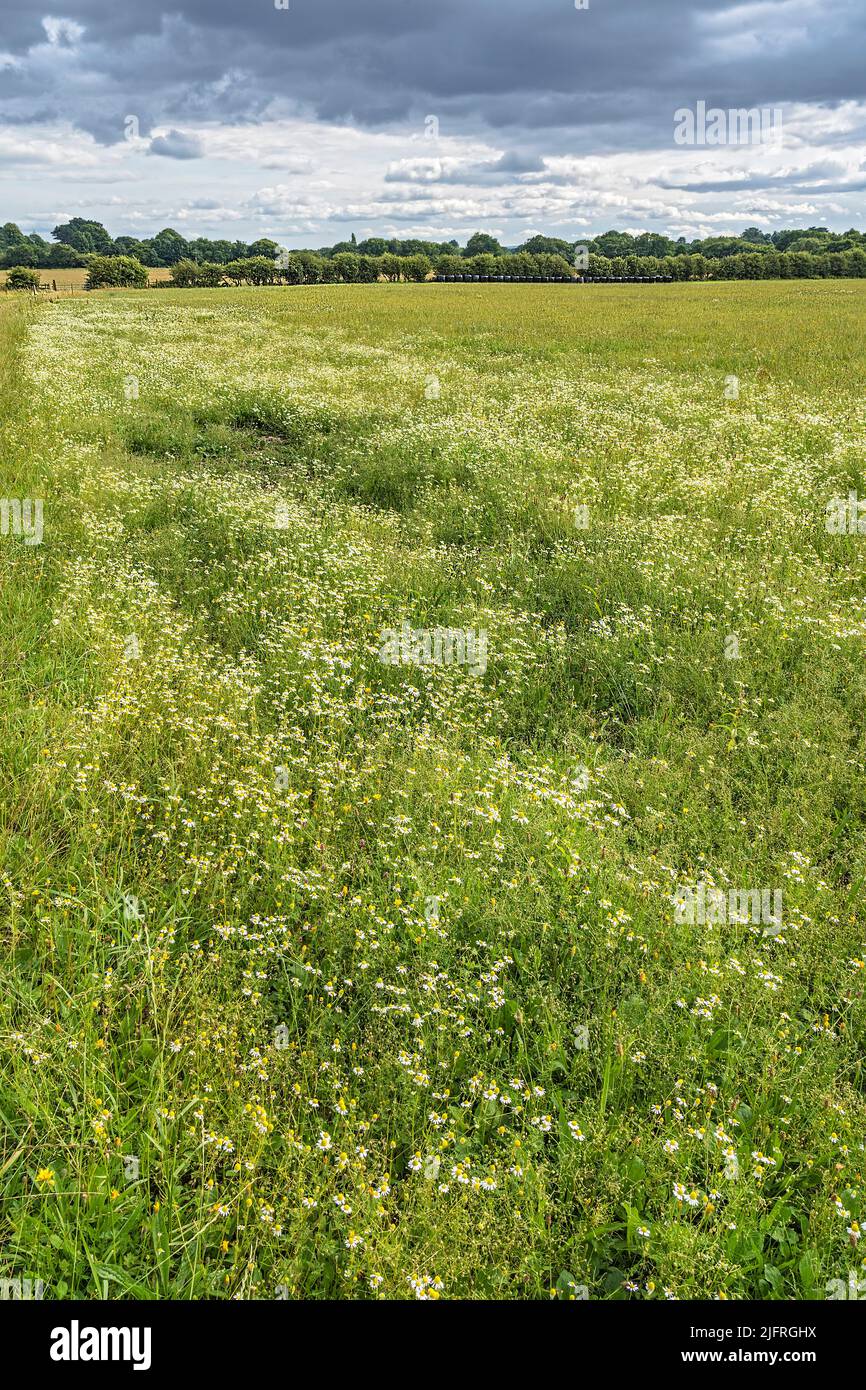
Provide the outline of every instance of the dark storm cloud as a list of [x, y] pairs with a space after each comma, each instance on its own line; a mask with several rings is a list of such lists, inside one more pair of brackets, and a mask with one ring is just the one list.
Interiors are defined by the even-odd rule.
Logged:
[[49, 46], [41, 10], [3, 2], [2, 50], [21, 62], [0, 72], [0, 115], [20, 122], [29, 116], [70, 120], [105, 143], [119, 139], [125, 114], [138, 113], [142, 130], [194, 121], [245, 122], [293, 112], [379, 129], [435, 112], [446, 135], [488, 130], [532, 133], [539, 146], [577, 151], [649, 146], [670, 131], [673, 109], [699, 99], [725, 107], [804, 102], [832, 103], [863, 96], [866, 50], [863, 0], [767, 0], [745, 5], [716, 0], [591, 0], [589, 10], [577, 11], [569, 0], [440, 0], [433, 6], [414, 0], [290, 0], [290, 9], [276, 10], [270, 0], [180, 0], [134, 5], [105, 0], [52, 0], [51, 10], [85, 30], [78, 41], [62, 34]]

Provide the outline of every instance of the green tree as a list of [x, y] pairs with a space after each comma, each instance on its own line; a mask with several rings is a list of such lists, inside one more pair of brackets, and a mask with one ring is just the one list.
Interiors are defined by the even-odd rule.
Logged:
[[493, 253], [482, 253], [469, 258], [464, 258], [463, 264], [464, 274], [492, 276], [498, 273], [499, 259]]
[[422, 282], [426, 280], [432, 269], [431, 261], [426, 255], [419, 253], [405, 258], [403, 263], [405, 279], [416, 282]]
[[608, 278], [610, 275], [610, 260], [606, 257], [591, 251], [588, 257], [588, 266], [585, 274], [594, 279], [601, 278]]
[[816, 258], [807, 252], [793, 250], [785, 253], [786, 260], [790, 271], [790, 278], [815, 278], [817, 274]]
[[175, 263], [172, 269], [171, 280], [172, 284], [178, 287], [190, 287], [200, 284], [200, 267], [196, 262], [190, 259], [184, 259]]
[[[693, 249], [712, 259], [719, 259], [743, 254], [744, 250], [743, 243], [740, 237], [718, 236], [706, 238], [694, 245]], [[750, 249], [759, 253], [765, 248], [754, 246]]]
[[617, 256], [623, 256], [629, 254], [634, 248], [634, 239], [631, 234], [610, 230], [593, 239], [589, 244], [589, 250], [597, 254], [611, 259]]
[[141, 249], [138, 258], [146, 266], [153, 268], [159, 267], [162, 263], [154, 248], [152, 239], [146, 239], [139, 243]]
[[0, 249], [10, 247], [16, 245], [23, 244], [27, 239], [16, 223], [8, 222], [0, 228]]
[[866, 250], [861, 246], [855, 246], [844, 253], [847, 269], [846, 274], [862, 278], [866, 275]]
[[384, 278], [390, 281], [399, 281], [402, 271], [402, 263], [399, 257], [391, 253], [385, 253], [379, 260], [379, 269]]
[[34, 290], [38, 288], [40, 281], [40, 277], [38, 271], [24, 265], [17, 265], [9, 269], [6, 278], [6, 288], [12, 290]]
[[659, 233], [644, 232], [634, 238], [633, 251], [639, 257], [653, 256], [662, 257], [674, 254], [676, 244], [668, 237]]
[[826, 243], [825, 239], [814, 236], [806, 236], [804, 235], [795, 241], [791, 242], [788, 249], [792, 251], [806, 252], [816, 254], [823, 252], [826, 248]]
[[148, 283], [147, 269], [139, 262], [131, 257], [91, 255], [87, 262], [88, 272], [85, 284], [85, 290], [116, 287], [146, 288]]
[[302, 278], [305, 283], [320, 283], [324, 272], [325, 258], [312, 251], [303, 250], [292, 253], [302, 269]]
[[50, 246], [45, 261], [46, 268], [65, 268], [80, 267], [85, 264], [84, 256], [71, 247], [62, 243], [56, 243]]
[[499, 256], [506, 254], [505, 250], [497, 239], [488, 233], [478, 232], [470, 236], [463, 254], [466, 258], [484, 254]]
[[78, 218], [73, 218], [70, 222], [56, 226], [52, 234], [56, 240], [71, 247], [84, 254], [94, 253], [104, 255], [112, 255], [115, 250], [114, 242], [103, 225], [96, 221]]
[[190, 259], [190, 249], [186, 239], [173, 229], [165, 228], [151, 240], [151, 247], [160, 265], [169, 266], [176, 264], [180, 259]]
[[272, 261], [266, 257], [244, 257], [232, 261], [226, 264], [224, 271], [228, 278], [237, 283], [246, 283], [256, 286], [276, 283], [282, 274], [281, 269]]
[[250, 257], [264, 257], [271, 260], [275, 260], [280, 250], [278, 243], [268, 238], [261, 238], [249, 246], [248, 253]]
[[198, 286], [204, 288], [214, 288], [222, 285], [224, 277], [224, 265], [214, 262], [204, 261], [197, 264], [198, 276]]
[[340, 252], [335, 255], [331, 263], [340, 279], [348, 283], [353, 283], [358, 280], [360, 268], [360, 257], [352, 252]]
[[236, 257], [235, 244], [225, 239], [210, 240], [202, 237], [193, 239], [188, 243], [189, 257], [199, 263], [209, 262], [223, 265]]
[[298, 284], [303, 283], [305, 276], [304, 265], [298, 254], [289, 254], [284, 263], [278, 267], [278, 273], [282, 282], [288, 284]]
[[741, 233], [741, 240], [758, 244], [771, 244], [771, 236], [756, 227], [748, 227]]
[[39, 258], [34, 247], [27, 242], [22, 242], [21, 244], [10, 246], [0, 253], [0, 265], [11, 266], [37, 266]]
[[145, 242], [130, 236], [121, 236], [116, 239], [115, 246], [117, 253], [132, 257], [138, 260], [143, 264], [156, 264], [155, 259], [151, 262], [146, 259], [149, 255], [152, 256], [152, 248], [149, 242]]
[[763, 268], [764, 254], [758, 252], [752, 251], [743, 254], [740, 258], [740, 271], [743, 277], [747, 279], [758, 279], [763, 277]]
[[537, 235], [525, 242], [518, 250], [527, 252], [536, 255], [541, 254], [558, 255], [571, 262], [575, 243], [571, 243], [559, 238]]
[[545, 253], [538, 259], [543, 266], [542, 273], [551, 277], [573, 279], [576, 274], [575, 270], [569, 259], [556, 253]]

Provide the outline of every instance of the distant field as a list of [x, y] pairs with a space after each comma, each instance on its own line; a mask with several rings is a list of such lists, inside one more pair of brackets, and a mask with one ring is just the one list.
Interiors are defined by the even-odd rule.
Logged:
[[[86, 268], [73, 268], [71, 269], [43, 269], [39, 271], [41, 284], [50, 288], [55, 284], [58, 291], [70, 291], [82, 289], [87, 275]], [[162, 281], [170, 279], [171, 275], [170, 267], [149, 269], [149, 278], [154, 281]], [[5, 285], [6, 271], [0, 271], [0, 287]]]
[[48, 1298], [826, 1299], [866, 1276], [858, 1224], [864, 1221], [866, 869], [866, 537], [827, 530], [828, 502], [866, 488], [866, 282], [646, 286], [390, 285], [110, 294], [0, 301], [0, 377], [7, 498], [44, 498], [42, 543], [0, 536], [0, 745], [4, 1068], [0, 1277], [42, 1278]]

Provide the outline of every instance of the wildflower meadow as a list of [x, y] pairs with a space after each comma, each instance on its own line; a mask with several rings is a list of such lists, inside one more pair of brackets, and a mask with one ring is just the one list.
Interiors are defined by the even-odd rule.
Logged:
[[864, 1002], [866, 520], [862, 280], [633, 285], [353, 284], [6, 297], [0, 306], [2, 758], [0, 1280], [54, 1299], [271, 1300], [816, 1300], [866, 1296]]

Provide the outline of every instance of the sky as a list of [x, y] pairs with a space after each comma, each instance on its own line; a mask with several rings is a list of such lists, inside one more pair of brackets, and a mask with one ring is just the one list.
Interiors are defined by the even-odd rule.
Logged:
[[[248, 240], [267, 236], [289, 247], [314, 247], [372, 235], [461, 241], [480, 229], [513, 246], [540, 232], [574, 241], [612, 227], [690, 237], [815, 225], [866, 228], [866, 0], [422, 0], [48, 0], [53, 7], [0, 0], [0, 219], [49, 237], [53, 226], [74, 216], [98, 219], [115, 235], [149, 236], [170, 225], [185, 235]], [[749, 122], [730, 113], [757, 112]]]

